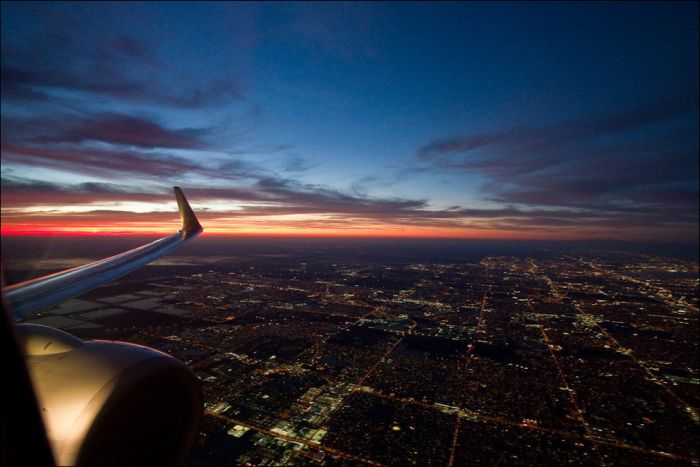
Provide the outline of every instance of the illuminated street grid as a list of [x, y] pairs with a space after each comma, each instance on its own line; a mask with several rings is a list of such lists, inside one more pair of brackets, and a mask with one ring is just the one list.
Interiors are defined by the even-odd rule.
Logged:
[[[608, 254], [538, 258], [488, 257], [473, 263], [358, 263], [351, 258], [313, 261], [291, 254], [286, 257], [239, 259], [221, 268], [190, 266], [185, 275], [154, 277], [156, 266], [122, 284], [102, 288], [39, 319], [68, 319], [74, 333], [139, 342], [176, 355], [192, 367], [202, 381], [206, 397], [206, 418], [190, 461], [192, 465], [233, 463], [255, 465], [291, 464], [354, 465], [580, 464], [621, 465], [640, 463], [666, 465], [698, 465], [699, 348], [697, 263], [639, 255]], [[95, 313], [90, 304], [109, 305], [106, 313]]]

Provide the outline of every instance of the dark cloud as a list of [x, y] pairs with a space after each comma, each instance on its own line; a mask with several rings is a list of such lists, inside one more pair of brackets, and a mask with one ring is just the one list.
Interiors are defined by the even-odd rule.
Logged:
[[48, 26], [34, 34], [3, 37], [2, 52], [2, 100], [43, 100], [56, 99], [56, 91], [68, 91], [92, 94], [123, 101], [155, 104], [183, 108], [197, 108], [223, 105], [243, 98], [244, 92], [240, 77], [229, 72], [221, 72], [204, 76], [191, 76], [189, 72], [171, 69], [159, 57], [153, 45], [131, 35], [121, 34], [108, 37], [83, 26], [81, 30], [73, 32], [66, 26], [55, 29]]
[[137, 175], [147, 177], [175, 177], [190, 173], [224, 176], [213, 169], [208, 169], [189, 159], [160, 153], [144, 153], [128, 150], [113, 150], [76, 147], [32, 146], [23, 145], [3, 144], [2, 149], [2, 159], [4, 164], [12, 163], [49, 168], [83, 174], [112, 177], [122, 177], [126, 174]]
[[[267, 178], [247, 188], [236, 187], [230, 188], [187, 188], [188, 198], [194, 202], [228, 201], [232, 203], [231, 211], [219, 206], [219, 215], [224, 214], [230, 217], [251, 216], [274, 216], [294, 214], [324, 214], [340, 220], [359, 219], [410, 225], [465, 227], [480, 226], [479, 222], [496, 220], [512, 229], [519, 224], [552, 227], [587, 225], [593, 223], [597, 225], [621, 225], [635, 219], [634, 225], [642, 225], [659, 217], [660, 212], [642, 211], [627, 212], [624, 218], [617, 213], [543, 210], [528, 210], [513, 208], [479, 209], [467, 209], [455, 206], [448, 209], [431, 209], [424, 200], [387, 199], [348, 195], [328, 188], [300, 184], [291, 180]], [[13, 177], [2, 179], [4, 205], [9, 209], [26, 206], [39, 206], [51, 203], [70, 205], [91, 202], [134, 201], [153, 202], [169, 201], [173, 198], [170, 189], [143, 191], [124, 188], [116, 184], [93, 183], [62, 185]], [[248, 204], [243, 207], [239, 206], [240, 201]]]
[[[2, 116], [2, 157], [3, 163], [45, 167], [86, 175], [96, 175], [120, 178], [127, 174], [135, 174], [145, 177], [180, 177], [187, 174], [197, 174], [212, 178], [231, 180], [259, 175], [265, 171], [255, 164], [230, 156], [222, 156], [201, 158], [196, 150], [212, 150], [211, 128], [196, 128], [170, 129], [147, 117], [110, 113], [90, 113], [75, 111], [37, 117]], [[171, 150], [188, 150], [187, 155], [174, 155]]]
[[[371, 227], [384, 228], [387, 224], [404, 227], [519, 231], [525, 235], [529, 232], [560, 234], [578, 234], [582, 229], [605, 236], [613, 232], [628, 232], [632, 234], [655, 232], [668, 240], [697, 238], [697, 213], [693, 221], [691, 214], [683, 221], [669, 219], [666, 208], [650, 209], [630, 208], [618, 211], [610, 211], [516, 208], [472, 209], [453, 206], [447, 209], [432, 209], [424, 200], [388, 199], [346, 194], [335, 190], [285, 179], [266, 178], [248, 187], [185, 187], [189, 201], [217, 207], [197, 211], [203, 224], [235, 226], [239, 218], [248, 226], [269, 226], [269, 216], [301, 215], [305, 218], [284, 220], [285, 227], [310, 229], [341, 228], [350, 232], [354, 229]], [[172, 201], [171, 187], [142, 190], [106, 183], [56, 184], [10, 176], [2, 179], [3, 219], [27, 226], [34, 225], [51, 226], [55, 215], [74, 223], [89, 222], [128, 226], [129, 222], [139, 226], [175, 221], [171, 212], [136, 213], [114, 210], [97, 210], [71, 214], [67, 219], [65, 211], [53, 212], [40, 207], [50, 205], [72, 205], [134, 201], [157, 203]], [[33, 206], [32, 212], [24, 210]]]
[[235, 76], [216, 78], [204, 78], [198, 85], [187, 86], [182, 84], [166, 83], [154, 76], [146, 78], [135, 78], [126, 76], [119, 66], [105, 62], [94, 65], [89, 71], [43, 67], [31, 65], [20, 67], [2, 65], [2, 94], [4, 99], [17, 100], [48, 100], [52, 90], [61, 90], [82, 92], [107, 96], [114, 99], [139, 103], [150, 103], [185, 108], [196, 108], [223, 105], [243, 98], [243, 91], [239, 79]]
[[[607, 135], [624, 132], [664, 121], [693, 111], [697, 112], [698, 104], [698, 92], [696, 87], [691, 87], [664, 98], [617, 113], [600, 116], [586, 116], [539, 128], [523, 126], [488, 134], [478, 134], [460, 138], [436, 140], [419, 149], [418, 155], [421, 159], [439, 162], [451, 167], [473, 167], [487, 169], [492, 166], [498, 170], [508, 166], [513, 173], [539, 169], [538, 160], [551, 160], [555, 158], [535, 158], [534, 154], [552, 155], [553, 150], [565, 147], [569, 144]], [[483, 161], [469, 152], [480, 150], [494, 149], [518, 151], [521, 157], [508, 160], [509, 164], [499, 164], [497, 158], [487, 151]], [[469, 156], [455, 160], [448, 157], [455, 154]]]
[[[191, 187], [187, 189], [188, 198], [195, 202], [220, 201], [231, 201], [232, 211], [225, 211], [231, 215], [241, 215], [327, 214], [382, 219], [387, 218], [440, 218], [446, 214], [450, 217], [459, 217], [463, 214], [428, 210], [425, 201], [417, 200], [383, 199], [350, 196], [331, 189], [309, 185], [302, 185], [290, 180], [266, 178], [250, 187], [214, 188]], [[115, 184], [89, 183], [70, 185], [8, 177], [2, 179], [3, 206], [10, 209], [22, 206], [40, 206], [49, 203], [64, 204], [121, 200], [151, 202], [167, 201], [173, 199], [170, 189], [158, 191], [141, 191], [123, 188]], [[253, 203], [243, 208], [233, 204], [239, 202]]]
[[89, 202], [144, 201], [155, 202], [169, 201], [172, 197], [163, 193], [145, 192], [135, 192], [116, 184], [94, 182], [68, 185], [20, 178], [2, 177], [0, 188], [4, 206], [10, 209], [14, 209], [19, 207], [38, 206], [49, 204], [58, 205], [71, 205]]
[[193, 149], [205, 147], [201, 139], [208, 131], [204, 129], [191, 129], [171, 130], [145, 118], [109, 113], [90, 115], [73, 122], [55, 122], [51, 125], [44, 125], [42, 129], [46, 135], [33, 138], [33, 142], [48, 143], [81, 143], [87, 141], [99, 141], [117, 145], [134, 146], [151, 149], [157, 148]]
[[[33, 135], [20, 135], [20, 140], [27, 136], [30, 142], [18, 141], [3, 142], [1, 147], [3, 164], [20, 164], [25, 166], [42, 167], [78, 174], [122, 179], [129, 176], [156, 179], [168, 178], [177, 180], [194, 175], [217, 180], [255, 180], [270, 176], [271, 172], [258, 164], [237, 158], [222, 156], [201, 158], [195, 151], [191, 151], [185, 156], [172, 154], [167, 150], [172, 148], [183, 149], [196, 145], [202, 145], [198, 137], [191, 137], [189, 131], [174, 132], [156, 127], [152, 132], [144, 131], [149, 125], [145, 123], [136, 132], [131, 125], [123, 132], [120, 125], [106, 129], [100, 125], [89, 126], [87, 130], [78, 126], [80, 131], [66, 130], [59, 138], [55, 132], [53, 137], [38, 137]], [[73, 140], [92, 139], [115, 144], [115, 147], [103, 147], [69, 142]], [[149, 150], [153, 144], [161, 147]], [[50, 143], [54, 138], [57, 144]]]
[[656, 217], [654, 222], [697, 222], [698, 193], [698, 91], [694, 88], [682, 90], [666, 98], [610, 115], [581, 117], [539, 128], [522, 126], [488, 134], [474, 134], [466, 137], [434, 141], [418, 150], [418, 159], [432, 163], [437, 168], [479, 173], [487, 177], [483, 189], [490, 201], [527, 206], [545, 206], [567, 209], [614, 213], [627, 220], [631, 212], [655, 214], [663, 210], [666, 218]]
[[424, 209], [428, 206], [426, 200], [385, 199], [369, 198], [349, 195], [336, 190], [315, 185], [303, 184], [293, 180], [277, 178], [262, 178], [255, 186], [268, 195], [292, 204], [309, 207], [322, 207], [324, 212], [333, 212], [362, 214], [366, 215], [383, 214], [388, 215], [392, 212], [406, 212], [410, 210]]

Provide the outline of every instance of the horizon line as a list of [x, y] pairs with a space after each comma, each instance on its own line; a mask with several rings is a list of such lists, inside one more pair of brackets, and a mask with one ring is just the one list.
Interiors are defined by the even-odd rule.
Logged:
[[[291, 239], [371, 239], [416, 240], [444, 240], [477, 241], [519, 242], [613, 242], [688, 245], [700, 246], [700, 241], [678, 240], [641, 239], [606, 238], [602, 237], [590, 238], [559, 238], [525, 237], [520, 238], [504, 237], [486, 237], [411, 235], [352, 234], [317, 234], [301, 233], [297, 234], [283, 233], [260, 233], [210, 232], [201, 236], [224, 238]], [[70, 238], [83, 237], [105, 238], [110, 237], [159, 238], [164, 232], [144, 232], [122, 231], [96, 232], [74, 231], [69, 232], [63, 231], [40, 231], [24, 230], [6, 231], [0, 232], [0, 237], [66, 237]]]

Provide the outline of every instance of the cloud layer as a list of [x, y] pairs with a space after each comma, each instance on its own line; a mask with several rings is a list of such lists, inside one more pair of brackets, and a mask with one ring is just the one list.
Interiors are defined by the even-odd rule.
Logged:
[[[375, 5], [349, 6], [270, 5], [216, 6], [167, 5], [122, 7], [87, 4], [29, 6], [3, 3], [2, 78], [2, 216], [4, 232], [48, 231], [54, 226], [79, 230], [142, 229], [154, 223], [170, 227], [171, 186], [182, 185], [212, 231], [374, 233], [409, 235], [664, 239], [698, 241], [698, 93], [696, 71], [674, 67], [684, 75], [656, 88], [591, 104], [585, 113], [574, 108], [521, 124], [500, 124], [496, 110], [485, 131], [451, 133], [443, 128], [474, 128], [468, 108], [477, 86], [495, 100], [497, 84], [517, 90], [527, 79], [507, 81], [487, 73], [498, 55], [497, 72], [519, 67], [501, 46], [488, 50], [493, 25], [466, 52], [454, 45], [466, 43], [463, 20], [489, 14], [459, 9], [427, 27], [427, 9], [409, 7], [401, 18], [375, 12]], [[536, 42], [533, 50], [554, 53], [555, 66], [530, 69], [540, 82], [561, 69], [560, 55]], [[252, 97], [262, 75], [268, 80], [267, 110]], [[308, 138], [307, 154], [285, 138]], [[267, 129], [266, 112], [271, 113], [279, 133]], [[393, 136], [389, 122], [403, 122], [396, 132], [405, 139]], [[416, 34], [413, 38], [394, 33], [406, 29]], [[527, 54], [529, 49], [512, 43], [513, 50]], [[410, 122], [423, 122], [414, 133]], [[337, 135], [323, 134], [331, 126]]]
[[621, 224], [639, 225], [646, 222], [650, 225], [684, 226], [689, 232], [698, 225], [698, 89], [692, 88], [667, 97], [607, 115], [584, 116], [540, 127], [521, 126], [487, 134], [474, 134], [456, 138], [436, 139], [418, 150], [417, 158], [437, 169], [483, 174], [487, 178], [483, 188], [491, 200], [528, 209], [537, 207], [551, 209], [551, 219], [563, 219], [565, 213], [578, 213], [580, 217], [615, 216]]

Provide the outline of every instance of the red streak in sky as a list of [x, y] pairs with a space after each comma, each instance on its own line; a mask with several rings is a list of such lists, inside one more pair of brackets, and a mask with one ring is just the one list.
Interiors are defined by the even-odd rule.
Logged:
[[[613, 239], [646, 241], [653, 240], [689, 242], [697, 243], [697, 231], [690, 233], [680, 230], [673, 235], [666, 230], [644, 229], [622, 232], [614, 229], [592, 226], [566, 229], [562, 228], [540, 229], [529, 228], [515, 229], [414, 226], [391, 224], [346, 225], [340, 222], [327, 226], [299, 223], [292, 225], [271, 222], [255, 226], [242, 220], [234, 223], [202, 219], [206, 236], [259, 237], [280, 238], [289, 237], [326, 238], [405, 238], [515, 240], [572, 240]], [[134, 236], [163, 237], [179, 230], [179, 221], [153, 223], [142, 221], [101, 222], [85, 223], [69, 220], [65, 221], [27, 218], [17, 223], [4, 220], [0, 230], [1, 236], [55, 236], [78, 237]]]
[[[550, 237], [533, 232], [519, 232], [501, 231], [497, 232], [485, 230], [471, 231], [454, 231], [450, 229], [432, 229], [401, 231], [394, 230], [383, 232], [370, 230], [346, 232], [335, 230], [324, 231], [320, 232], [283, 230], [277, 231], [249, 231], [241, 232], [220, 230], [207, 232], [206, 227], [203, 235], [211, 236], [230, 237], [287, 238], [291, 237], [316, 238], [385, 238], [464, 239], [542, 239]], [[101, 237], [124, 236], [163, 236], [173, 233], [174, 230], [97, 230], [70, 230], [43, 228], [25, 228], [3, 227], [0, 232], [2, 236], [30, 236], [53, 237]]]
[[39, 229], [21, 229], [5, 228], [3, 227], [0, 232], [2, 236], [59, 236], [82, 237], [109, 236], [128, 236], [153, 235], [161, 235], [161, 232], [143, 232], [121, 231], [104, 231], [100, 232], [80, 231], [47, 230]]

